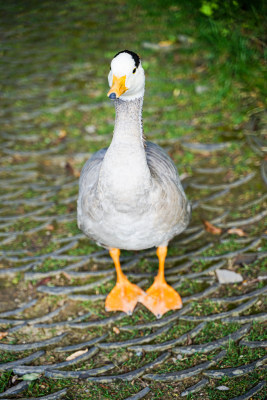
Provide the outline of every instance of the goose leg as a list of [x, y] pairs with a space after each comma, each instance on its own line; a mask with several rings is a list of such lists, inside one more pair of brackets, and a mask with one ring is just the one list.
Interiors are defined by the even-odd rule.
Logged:
[[158, 319], [165, 313], [170, 310], [178, 309], [182, 308], [182, 301], [180, 296], [171, 286], [166, 283], [164, 275], [164, 266], [165, 260], [167, 253], [167, 246], [161, 246], [157, 248], [157, 254], [159, 261], [159, 267], [158, 274], [155, 279], [153, 284], [147, 291], [147, 296], [142, 297], [142, 304], [146, 306]]
[[108, 295], [106, 299], [105, 305], [106, 311], [122, 311], [130, 315], [131, 315], [136, 305], [140, 298], [146, 294], [138, 286], [131, 283], [123, 273], [121, 269], [119, 258], [120, 254], [120, 250], [112, 247], [109, 251], [111, 257], [115, 265], [117, 276], [117, 281], [115, 286], [112, 290]]

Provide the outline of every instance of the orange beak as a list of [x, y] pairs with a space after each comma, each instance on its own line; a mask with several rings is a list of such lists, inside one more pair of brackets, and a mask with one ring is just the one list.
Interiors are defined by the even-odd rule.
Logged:
[[119, 78], [117, 78], [114, 74], [113, 76], [113, 80], [112, 85], [107, 95], [109, 97], [112, 99], [118, 98], [124, 93], [129, 89], [125, 86], [126, 76], [126, 75]]

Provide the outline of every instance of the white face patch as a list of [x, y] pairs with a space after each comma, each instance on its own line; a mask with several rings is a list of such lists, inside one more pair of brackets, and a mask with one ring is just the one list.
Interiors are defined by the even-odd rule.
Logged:
[[111, 69], [114, 75], [119, 78], [125, 75], [128, 76], [132, 73], [134, 68], [135, 68], [135, 64], [134, 60], [130, 54], [126, 53], [121, 53], [111, 61]]
[[[126, 52], [122, 52], [113, 59], [111, 63], [111, 69], [108, 77], [109, 85], [111, 88], [113, 80], [113, 74], [118, 78], [126, 76], [125, 86], [126, 86], [128, 90], [120, 96], [120, 99], [125, 100], [133, 100], [144, 96], [145, 81], [145, 77], [143, 67], [142, 69], [141, 60], [138, 67], [136, 67], [135, 62], [132, 56]], [[135, 70], [135, 73], [132, 72]]]

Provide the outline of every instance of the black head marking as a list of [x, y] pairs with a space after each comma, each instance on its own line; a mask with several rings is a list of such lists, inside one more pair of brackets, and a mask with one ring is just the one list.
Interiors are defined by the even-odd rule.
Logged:
[[134, 60], [136, 68], [138, 68], [138, 67], [140, 63], [140, 57], [135, 53], [131, 51], [127, 50], [125, 50], [118, 52], [113, 58], [117, 57], [117, 56], [122, 53], [127, 53], [131, 55]]

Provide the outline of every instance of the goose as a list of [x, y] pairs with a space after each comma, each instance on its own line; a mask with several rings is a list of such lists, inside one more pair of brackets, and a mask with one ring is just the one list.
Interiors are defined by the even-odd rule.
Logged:
[[[144, 139], [142, 119], [142, 109], [145, 87], [145, 75], [140, 58], [136, 53], [125, 49], [116, 54], [112, 60], [108, 77], [109, 89], [107, 96], [114, 101], [116, 114], [113, 137], [109, 147], [96, 152], [85, 164], [80, 175], [77, 211], [78, 228], [89, 238], [108, 250], [115, 266], [117, 278], [115, 286], [108, 295], [105, 302], [105, 311], [122, 311], [131, 315], [138, 301], [148, 309], [158, 318], [168, 311], [182, 308], [181, 296], [165, 281], [164, 268], [168, 244], [171, 239], [186, 229], [190, 218], [191, 208], [181, 184], [175, 164], [161, 147]], [[120, 250], [143, 250], [157, 246], [159, 265], [158, 273], [151, 287], [145, 292], [136, 285], [131, 283], [122, 271], [120, 263]]]

